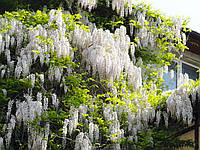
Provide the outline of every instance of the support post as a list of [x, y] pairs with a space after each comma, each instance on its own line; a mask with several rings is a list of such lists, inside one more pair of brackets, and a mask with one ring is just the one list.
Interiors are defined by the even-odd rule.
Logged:
[[200, 116], [199, 118], [200, 108], [200, 103], [199, 105], [200, 102], [198, 93], [196, 93], [196, 100], [195, 104], [196, 102], [195, 109], [195, 150], [199, 150], [199, 122]]

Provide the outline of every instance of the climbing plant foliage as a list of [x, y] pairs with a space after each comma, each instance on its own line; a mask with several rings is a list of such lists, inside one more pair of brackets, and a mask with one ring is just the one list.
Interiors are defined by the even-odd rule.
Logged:
[[[186, 21], [179, 18], [164, 17], [161, 13], [155, 11], [148, 5], [144, 3], [135, 3], [131, 1], [109, 0], [105, 1], [101, 0], [86, 1], [82, 0], [69, 0], [64, 8], [39, 10], [35, 12], [28, 10], [21, 10], [10, 12], [6, 12], [0, 16], [0, 100], [1, 106], [0, 149], [30, 149], [34, 150], [61, 149], [89, 150], [94, 149], [138, 149], [151, 149], [170, 148], [175, 148], [183, 146], [192, 146], [192, 142], [179, 140], [174, 136], [173, 125], [177, 123], [180, 127], [193, 123], [193, 112], [192, 105], [195, 101], [195, 94], [200, 93], [199, 82], [192, 82], [172, 91], [164, 92], [162, 75], [165, 67], [180, 57], [186, 48], [185, 44]], [[182, 78], [185, 84], [188, 80], [186, 75]], [[192, 94], [192, 101], [188, 98]]]

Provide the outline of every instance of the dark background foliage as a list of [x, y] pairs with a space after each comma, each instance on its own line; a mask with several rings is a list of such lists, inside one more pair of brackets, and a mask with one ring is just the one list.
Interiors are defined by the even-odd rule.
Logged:
[[65, 1], [63, 0], [0, 0], [0, 7], [1, 5], [0, 13], [2, 14], [6, 11], [13, 11], [19, 9], [26, 9], [33, 10], [35, 11], [39, 9], [41, 10], [45, 6], [50, 9], [53, 8], [58, 8], [62, 2], [63, 5], [67, 5]]

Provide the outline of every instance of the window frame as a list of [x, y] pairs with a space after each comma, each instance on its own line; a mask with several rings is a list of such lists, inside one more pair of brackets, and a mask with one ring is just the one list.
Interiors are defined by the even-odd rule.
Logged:
[[[183, 63], [187, 65], [197, 69], [197, 70], [200, 69], [200, 67], [199, 67], [195, 65], [190, 63], [183, 60], [179, 60], [177, 63], [179, 66], [177, 72], [177, 87], [181, 85], [182, 84], [178, 82], [180, 82], [180, 77], [182, 72], [182, 68], [183, 64], [182, 66]], [[199, 73], [199, 78], [200, 76], [200, 71]]]
[[[197, 70], [200, 69], [200, 67], [197, 66], [186, 61], [182, 60], [177, 60], [179, 61], [174, 61], [174, 64], [175, 62], [177, 66], [178, 66], [176, 70], [177, 75], [175, 76], [177, 76], [176, 79], [177, 77], [176, 82], [176, 88], [180, 86], [182, 83], [180, 83], [180, 75], [181, 77], [183, 63], [187, 65], [197, 69]], [[199, 73], [199, 79], [200, 77], [200, 71]], [[168, 90], [169, 89], [165, 90], [168, 91]]]

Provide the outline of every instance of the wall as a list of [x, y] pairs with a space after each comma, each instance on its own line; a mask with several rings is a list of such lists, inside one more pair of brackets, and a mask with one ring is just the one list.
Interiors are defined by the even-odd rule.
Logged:
[[[181, 136], [180, 137], [181, 140], [190, 140], [190, 138], [193, 142], [195, 140], [194, 133], [195, 130], [193, 130], [191, 131], [186, 133]], [[177, 150], [194, 150], [194, 148], [191, 148], [186, 147], [182, 148]], [[200, 140], [199, 142], [199, 150], [200, 148]], [[199, 140], [200, 138], [200, 133], [199, 134]], [[199, 130], [200, 131], [200, 127]]]

